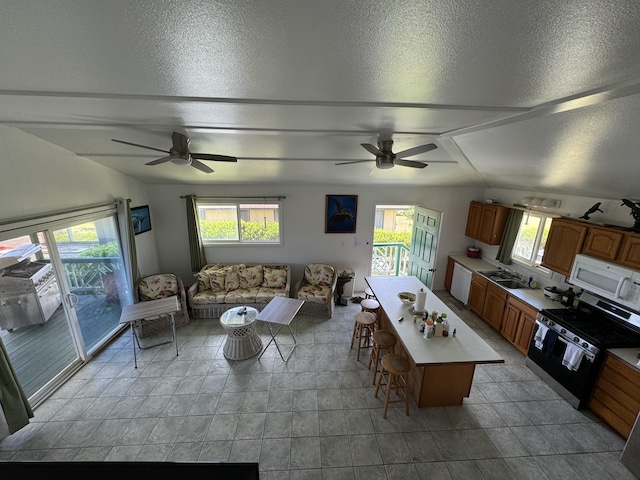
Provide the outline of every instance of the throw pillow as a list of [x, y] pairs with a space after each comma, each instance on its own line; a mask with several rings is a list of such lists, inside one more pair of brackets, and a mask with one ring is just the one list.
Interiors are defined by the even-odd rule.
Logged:
[[209, 276], [210, 280], [210, 286], [213, 293], [217, 293], [220, 292], [225, 291], [226, 287], [226, 272], [224, 268], [220, 268], [211, 272]]
[[201, 270], [194, 275], [198, 280], [198, 292], [201, 292], [210, 289], [211, 286], [210, 275], [211, 272], [219, 269], [220, 267], [217, 265], [205, 265]]
[[229, 292], [238, 289], [240, 285], [239, 286], [238, 267], [244, 267], [243, 263], [241, 265], [236, 265], [225, 267], [225, 288], [226, 292]]
[[139, 284], [138, 289], [141, 301], [146, 301], [164, 298], [178, 294], [178, 282], [174, 274], [157, 274], [148, 276], [142, 279]]
[[263, 270], [264, 276], [263, 286], [266, 287], [273, 288], [282, 289], [286, 288], [287, 278], [287, 270], [275, 267], [269, 267], [265, 266]]
[[254, 288], [263, 285], [263, 266], [259, 265], [248, 267], [243, 265], [243, 266], [238, 268], [238, 273], [240, 288], [247, 289]]
[[305, 269], [305, 278], [309, 284], [314, 285], [319, 285], [330, 286], [332, 282], [334, 274], [334, 270], [332, 266], [324, 264], [309, 264]]

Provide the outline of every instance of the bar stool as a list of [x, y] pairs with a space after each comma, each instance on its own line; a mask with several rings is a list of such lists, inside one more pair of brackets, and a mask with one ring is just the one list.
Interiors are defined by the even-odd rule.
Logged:
[[375, 299], [375, 294], [374, 296], [373, 292], [370, 287], [367, 287], [364, 292], [365, 294], [365, 299], [371, 299], [369, 298]]
[[388, 353], [382, 357], [382, 366], [376, 387], [374, 395], [377, 399], [378, 392], [381, 386], [385, 386], [385, 398], [383, 416], [386, 420], [386, 416], [389, 404], [402, 401], [403, 399], [390, 400], [391, 390], [400, 396], [404, 396], [406, 415], [409, 416], [409, 388], [408, 377], [411, 366], [408, 360], [403, 356], [393, 353]]
[[361, 301], [360, 305], [363, 312], [368, 312], [372, 313], [377, 316], [377, 312], [380, 306], [379, 302], [376, 300], [372, 298], [366, 298]]
[[381, 357], [381, 353], [384, 349], [388, 353], [394, 353], [394, 348], [397, 342], [397, 337], [392, 332], [385, 330], [376, 330], [373, 335], [373, 346], [368, 366], [369, 370], [373, 364], [374, 367], [372, 383], [374, 386], [376, 383], [376, 379], [378, 371], [378, 364]]
[[357, 353], [357, 359], [359, 362], [361, 348], [367, 348], [371, 346], [371, 342], [375, 329], [376, 316], [372, 313], [368, 312], [359, 312], [354, 315], [355, 319], [350, 348], [353, 348], [354, 342], [358, 338]]

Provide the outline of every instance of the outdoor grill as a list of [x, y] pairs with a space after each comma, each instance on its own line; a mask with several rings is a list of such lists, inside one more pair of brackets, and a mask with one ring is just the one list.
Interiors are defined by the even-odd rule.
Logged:
[[11, 332], [17, 328], [44, 323], [51, 317], [61, 303], [61, 294], [53, 268], [49, 263], [37, 261], [30, 261], [31, 256], [40, 251], [40, 245], [26, 245], [5, 254], [0, 258], [3, 262], [3, 267], [0, 271], [0, 328]]

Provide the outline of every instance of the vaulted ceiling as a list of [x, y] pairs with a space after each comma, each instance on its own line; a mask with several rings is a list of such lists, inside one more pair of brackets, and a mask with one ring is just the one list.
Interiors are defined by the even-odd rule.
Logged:
[[[84, 1], [7, 0], [3, 2], [0, 18], [0, 124], [22, 129], [53, 144], [148, 183], [465, 186], [524, 189], [609, 198], [640, 198], [637, 179], [640, 172], [640, 8], [635, 0], [606, 1], [418, 0], [376, 1], [335, 0], [177, 1], [137, 0]], [[144, 164], [167, 154], [111, 141], [117, 139], [169, 151], [174, 130], [191, 138], [190, 151], [238, 157], [238, 163], [206, 161], [215, 172], [208, 174], [169, 162], [153, 166]], [[433, 142], [439, 148], [406, 158], [430, 164], [421, 170], [397, 165], [370, 176], [376, 158], [360, 144], [376, 144], [380, 138], [392, 138], [394, 153]], [[369, 161], [336, 167], [335, 162]]]

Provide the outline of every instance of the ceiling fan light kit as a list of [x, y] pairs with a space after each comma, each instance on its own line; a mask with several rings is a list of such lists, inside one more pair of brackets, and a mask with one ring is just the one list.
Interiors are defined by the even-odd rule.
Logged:
[[152, 166], [168, 162], [181, 166], [191, 166], [205, 173], [213, 173], [212, 169], [199, 160], [210, 161], [237, 162], [237, 158], [235, 157], [213, 154], [208, 154], [192, 153], [189, 149], [190, 139], [178, 132], [172, 132], [172, 141], [173, 145], [169, 151], [116, 139], [112, 139], [112, 141], [123, 144], [151, 150], [159, 151], [170, 155], [145, 163]]

